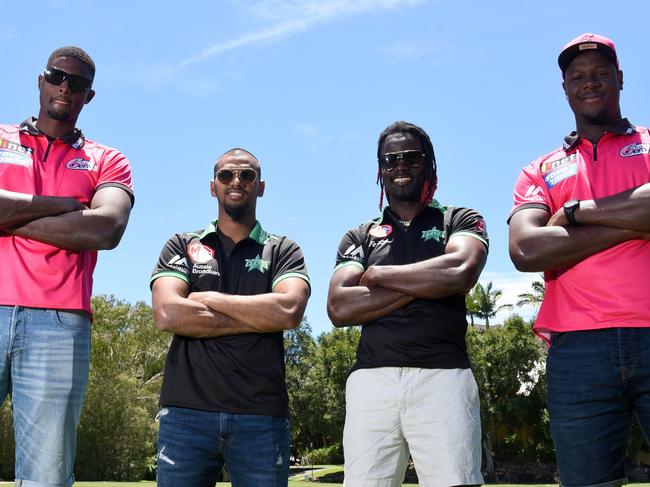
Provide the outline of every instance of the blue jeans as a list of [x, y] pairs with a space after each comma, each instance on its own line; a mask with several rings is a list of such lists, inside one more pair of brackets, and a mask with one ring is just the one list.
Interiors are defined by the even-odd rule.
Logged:
[[195, 487], [213, 487], [225, 463], [233, 487], [286, 487], [288, 483], [290, 424], [287, 418], [281, 417], [213, 412], [174, 407], [163, 407], [158, 415], [160, 426], [158, 440], [157, 483], [158, 487], [190, 486]]
[[614, 328], [610, 329], [553, 333], [547, 361], [548, 405], [553, 440], [555, 445], [562, 486], [618, 486], [626, 481], [625, 466], [625, 453], [630, 422], [634, 412], [647, 439], [650, 432], [650, 328]]
[[76, 441], [76, 429], [79, 420], [88, 378], [90, 351], [90, 324], [88, 315], [83, 312], [28, 308], [17, 306], [0, 306], [0, 404], [10, 393], [12, 402], [16, 448], [15, 483], [24, 487], [68, 487], [74, 482], [73, 469]]

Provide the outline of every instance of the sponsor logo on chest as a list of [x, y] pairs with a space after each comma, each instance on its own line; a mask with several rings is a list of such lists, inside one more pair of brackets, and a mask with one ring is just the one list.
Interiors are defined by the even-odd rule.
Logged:
[[33, 164], [33, 159], [32, 155], [33, 149], [29, 148], [8, 140], [0, 138], [0, 164], [8, 164], [26, 167], [31, 167]]
[[560, 159], [548, 162], [544, 162], [541, 166], [540, 170], [543, 175], [549, 171], [550, 171], [559, 167], [573, 163], [577, 161], [577, 156], [574, 152], [574, 154], [569, 155]]
[[187, 253], [192, 261], [199, 264], [206, 263], [213, 259], [215, 253], [213, 249], [208, 246], [203, 244], [200, 242], [194, 242], [189, 245], [188, 244]]

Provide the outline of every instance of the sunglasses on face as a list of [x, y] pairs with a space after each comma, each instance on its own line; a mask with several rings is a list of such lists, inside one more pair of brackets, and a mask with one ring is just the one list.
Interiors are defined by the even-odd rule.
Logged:
[[255, 182], [258, 176], [256, 170], [249, 168], [246, 168], [239, 170], [222, 169], [216, 172], [216, 177], [220, 183], [225, 184], [229, 184], [236, 176], [242, 184], [251, 184]]
[[87, 92], [91, 87], [93, 81], [83, 76], [70, 74], [56, 68], [48, 67], [44, 72], [44, 79], [50, 84], [58, 86], [67, 80], [70, 90], [75, 93]]
[[423, 152], [416, 150], [409, 150], [407, 151], [403, 151], [383, 154], [379, 158], [379, 164], [382, 171], [393, 171], [398, 165], [401, 162], [409, 168], [416, 168], [423, 164], [425, 156]]

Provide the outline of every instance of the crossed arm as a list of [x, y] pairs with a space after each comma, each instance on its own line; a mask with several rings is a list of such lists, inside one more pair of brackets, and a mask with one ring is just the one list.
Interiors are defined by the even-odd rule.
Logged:
[[297, 277], [291, 277], [280, 281], [270, 293], [254, 295], [234, 295], [211, 291], [189, 293], [189, 285], [178, 277], [164, 276], [154, 280], [152, 291], [154, 321], [160, 330], [184, 336], [200, 338], [249, 333], [273, 332], [297, 327], [302, 319], [309, 294], [309, 286], [305, 280]]
[[552, 216], [548, 211], [537, 208], [522, 209], [511, 217], [509, 230], [509, 247], [511, 259], [519, 271], [536, 271], [551, 270], [576, 264], [588, 257], [617, 244], [634, 239], [649, 239], [650, 227], [650, 182], [643, 185], [605, 198], [581, 201], [580, 208], [575, 214], [576, 218], [582, 225], [576, 228], [569, 228], [562, 207]]
[[465, 292], [475, 284], [487, 260], [487, 250], [484, 244], [476, 238], [465, 236], [451, 237], [443, 255], [412, 264], [404, 265], [370, 266], [366, 271], [355, 265], [344, 266], [335, 271], [330, 283], [327, 304], [328, 314], [334, 326], [348, 326], [368, 323], [384, 316], [418, 298], [427, 299], [434, 299]]
[[117, 246], [126, 228], [131, 210], [131, 198], [124, 189], [108, 186], [99, 189], [94, 195], [89, 208], [72, 197], [38, 196], [0, 190], [0, 228], [7, 233], [47, 243], [60, 248], [74, 251], [111, 249]]

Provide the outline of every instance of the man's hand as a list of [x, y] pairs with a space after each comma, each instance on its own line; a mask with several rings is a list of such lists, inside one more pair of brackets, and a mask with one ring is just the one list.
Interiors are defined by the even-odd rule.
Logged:
[[382, 266], [369, 266], [360, 278], [359, 285], [368, 287], [376, 285], [376, 282], [381, 280], [381, 270]]
[[563, 208], [560, 208], [551, 216], [545, 226], [568, 226], [569, 224], [566, 218], [566, 215]]

